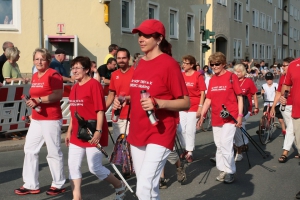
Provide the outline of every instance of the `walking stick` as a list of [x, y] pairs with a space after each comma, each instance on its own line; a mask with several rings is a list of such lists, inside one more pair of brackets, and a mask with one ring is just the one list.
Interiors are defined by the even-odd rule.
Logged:
[[[261, 155], [263, 158], [264, 160], [267, 157], [269, 157], [269, 154], [264, 151], [253, 139], [247, 132], [243, 127], [239, 127], [243, 134], [244, 133], [245, 135], [253, 145], [256, 149]], [[222, 106], [223, 110], [221, 111], [220, 116], [223, 118], [231, 117], [236, 124], [237, 124], [237, 120], [227, 111], [225, 106], [223, 103]]]
[[[108, 160], [110, 164], [113, 168], [115, 171], [119, 176], [123, 182], [130, 191], [133, 195], [134, 194], [133, 190], [131, 188], [120, 172], [114, 164], [110, 162], [108, 154], [106, 152], [100, 144], [98, 143], [96, 147]], [[87, 131], [90, 137], [91, 140], [93, 136], [91, 130], [90, 132], [89, 128], [87, 128]]]

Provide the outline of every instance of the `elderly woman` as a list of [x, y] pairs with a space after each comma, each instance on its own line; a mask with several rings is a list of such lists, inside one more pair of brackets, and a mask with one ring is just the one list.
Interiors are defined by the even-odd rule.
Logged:
[[[177, 63], [171, 56], [171, 45], [165, 38], [165, 27], [159, 20], [149, 19], [142, 22], [139, 27], [133, 29], [132, 33], [138, 33], [138, 42], [144, 55], [140, 60], [136, 68], [131, 82], [130, 89], [131, 106], [133, 115], [131, 115], [130, 133], [128, 136], [128, 140], [131, 145], [131, 151], [135, 170], [137, 178], [137, 187], [136, 194], [140, 200], [159, 199], [159, 186], [160, 176], [169, 154], [173, 150], [178, 120], [178, 111], [187, 110], [189, 107], [189, 101], [188, 92], [183, 78]], [[150, 123], [147, 113], [154, 112], [159, 121]], [[114, 105], [114, 109], [121, 108], [120, 104], [115, 98]], [[141, 96], [141, 92], [148, 92], [152, 97]]]
[[203, 76], [196, 70], [196, 60], [192, 55], [187, 55], [182, 58], [182, 67], [184, 71], [182, 74], [184, 78], [189, 94], [190, 100], [190, 107], [188, 110], [179, 112], [180, 116], [180, 123], [177, 132], [179, 136], [181, 142], [186, 151], [181, 155], [182, 159], [184, 157], [189, 162], [193, 162], [193, 158], [192, 153], [194, 149], [195, 143], [196, 126], [197, 120], [200, 116], [205, 96], [206, 87]]
[[[72, 68], [71, 69], [74, 77], [77, 82], [73, 87], [69, 96], [71, 116], [70, 123], [65, 140], [66, 144], [69, 148], [68, 158], [69, 174], [74, 200], [81, 200], [81, 188], [82, 175], [80, 171], [83, 156], [86, 154], [90, 172], [97, 176], [99, 180], [104, 180], [112, 184], [116, 191], [116, 200], [120, 200], [124, 198], [125, 186], [123, 182], [118, 180], [107, 168], [102, 165], [102, 153], [95, 147], [99, 143], [103, 146], [108, 146], [108, 128], [105, 116], [105, 111], [106, 109], [102, 85], [96, 80], [90, 77], [91, 63], [88, 57], [79, 56], [72, 60], [71, 64]], [[96, 129], [90, 142], [76, 138], [79, 127], [79, 125], [75, 116], [75, 111], [86, 120], [96, 120]]]
[[2, 70], [3, 77], [4, 79], [7, 83], [16, 82], [22, 81], [22, 82], [26, 83], [30, 80], [27, 78], [23, 78], [20, 71], [18, 64], [16, 62], [19, 60], [20, 56], [20, 52], [17, 47], [10, 47], [5, 50], [5, 55], [7, 59], [7, 60], [4, 64]]
[[[232, 183], [234, 180], [234, 174], [236, 170], [234, 159], [233, 140], [237, 126], [240, 127], [242, 123], [243, 111], [242, 91], [239, 84], [238, 77], [225, 69], [226, 63], [226, 58], [224, 54], [220, 52], [216, 52], [209, 57], [209, 63], [213, 70], [215, 75], [211, 78], [206, 97], [201, 113], [203, 117], [211, 105], [212, 118], [212, 122], [214, 141], [217, 147], [216, 158], [216, 165], [220, 172], [220, 173], [216, 180], [227, 183]], [[222, 105], [226, 105], [227, 111], [237, 120], [236, 127], [234, 122], [230, 117], [224, 118], [220, 116], [222, 109]], [[197, 128], [200, 128], [205, 118], [201, 117], [197, 124]]]
[[37, 112], [36, 109], [32, 109], [32, 117], [29, 129], [27, 133], [24, 149], [25, 155], [23, 167], [23, 175], [24, 185], [18, 189], [14, 190], [17, 195], [36, 194], [40, 193], [38, 177], [39, 169], [39, 151], [45, 142], [48, 152], [47, 159], [49, 167], [53, 180], [50, 189], [45, 192], [49, 195], [56, 195], [65, 191], [65, 188], [62, 188], [65, 182], [65, 178], [63, 172], [63, 155], [61, 151], [60, 144], [62, 120], [62, 113], [60, 105], [60, 100], [62, 99], [63, 91], [63, 81], [61, 75], [57, 72], [49, 67], [51, 59], [51, 54], [45, 49], [36, 49], [33, 54], [33, 60], [38, 72], [33, 75], [32, 80], [32, 84], [29, 92], [31, 97], [26, 103], [27, 106], [31, 108], [40, 107], [40, 111]]
[[[247, 115], [243, 117], [242, 127], [246, 130], [245, 125], [246, 120], [249, 118], [252, 111], [252, 98], [253, 96], [255, 106], [254, 113], [256, 115], [259, 111], [258, 105], [257, 94], [256, 96], [257, 89], [252, 79], [244, 77], [247, 75], [245, 67], [243, 64], [238, 64], [234, 66], [235, 75], [236, 74], [237, 75], [239, 82], [240, 87], [242, 90], [242, 95], [247, 96], [249, 102], [248, 113]], [[240, 161], [243, 159], [242, 152], [242, 145], [246, 144], [247, 145], [249, 141], [247, 137], [243, 137], [242, 134], [243, 134], [240, 129], [236, 129], [235, 135], [234, 138], [235, 144], [237, 147], [237, 152], [235, 157], [235, 161]], [[244, 147], [247, 148], [247, 147], [248, 146]]]

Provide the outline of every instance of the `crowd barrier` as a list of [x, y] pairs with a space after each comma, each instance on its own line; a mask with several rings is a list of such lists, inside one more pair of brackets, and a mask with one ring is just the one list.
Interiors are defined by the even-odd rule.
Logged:
[[[31, 109], [27, 109], [27, 114], [26, 111], [26, 106], [25, 102], [21, 98], [22, 94], [28, 95], [31, 84], [21, 84], [23, 85], [17, 84], [19, 85], [3, 85], [0, 89], [0, 132], [14, 132], [23, 131], [27, 130], [29, 126], [22, 118], [23, 116], [31, 114]], [[61, 101], [61, 105], [63, 120], [63, 126], [68, 126], [70, 122], [69, 97], [70, 92], [73, 84], [64, 84], [63, 97]], [[111, 122], [111, 112], [112, 108], [111, 107], [107, 109], [105, 114], [108, 122]]]

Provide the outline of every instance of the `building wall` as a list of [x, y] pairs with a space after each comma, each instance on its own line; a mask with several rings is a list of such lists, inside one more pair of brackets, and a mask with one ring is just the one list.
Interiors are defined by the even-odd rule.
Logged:
[[[77, 35], [79, 39], [78, 54], [90, 57], [91, 59], [96, 61], [99, 65], [103, 63], [104, 58], [108, 52], [108, 46], [111, 44], [110, 29], [104, 22], [104, 5], [97, 0], [66, 0], [62, 1], [58, 0], [43, 0], [43, 35], [56, 35], [56, 27], [57, 23], [65, 23], [65, 35]], [[13, 42], [21, 51], [21, 56], [18, 62], [22, 73], [31, 73], [31, 69], [33, 65], [32, 58], [32, 53], [39, 45], [38, 14], [38, 1], [20, 1], [21, 15], [21, 30], [16, 32], [10, 31], [0, 31], [0, 40], [1, 46], [3, 42], [8, 40]]]

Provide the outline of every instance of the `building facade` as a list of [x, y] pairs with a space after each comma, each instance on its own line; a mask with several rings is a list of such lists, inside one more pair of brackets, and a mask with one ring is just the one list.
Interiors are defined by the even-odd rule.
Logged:
[[299, 43], [300, 30], [299, 26], [300, 18], [300, 1], [296, 0], [245, 0], [207, 0], [206, 3], [212, 5], [206, 17], [206, 28], [215, 32], [215, 36], [216, 42], [211, 45], [211, 51], [206, 53], [206, 59], [212, 52], [221, 51], [227, 56], [228, 61], [234, 60], [239, 61], [243, 59], [253, 59], [255, 63], [263, 60], [270, 65], [276, 62], [281, 62], [285, 57], [290, 56], [295, 58], [300, 56], [300, 48]]
[[116, 0], [112, 1], [108, 0], [38, 0], [32, 1], [10, 0], [0, 0], [0, 44], [6, 41], [11, 41], [21, 52], [21, 56], [18, 62], [22, 73], [30, 73], [33, 65], [32, 58], [32, 53], [36, 47], [45, 47], [53, 53], [57, 48], [61, 47], [65, 49], [68, 54], [65, 67], [68, 68], [71, 60], [78, 55], [88, 56], [92, 60], [96, 61], [98, 66], [103, 64], [103, 60], [108, 52], [108, 46], [113, 43], [121, 47], [128, 48], [131, 54], [140, 52], [137, 35], [131, 34], [132, 28], [137, 27], [144, 19], [153, 18], [161, 20], [164, 24], [166, 28], [166, 39], [172, 44], [173, 56], [176, 60], [181, 61], [182, 56], [188, 54], [194, 55], [198, 60], [200, 56], [200, 32], [199, 12], [194, 12], [192, 7], [201, 4], [204, 0], [192, 0], [187, 2], [179, 0]]

